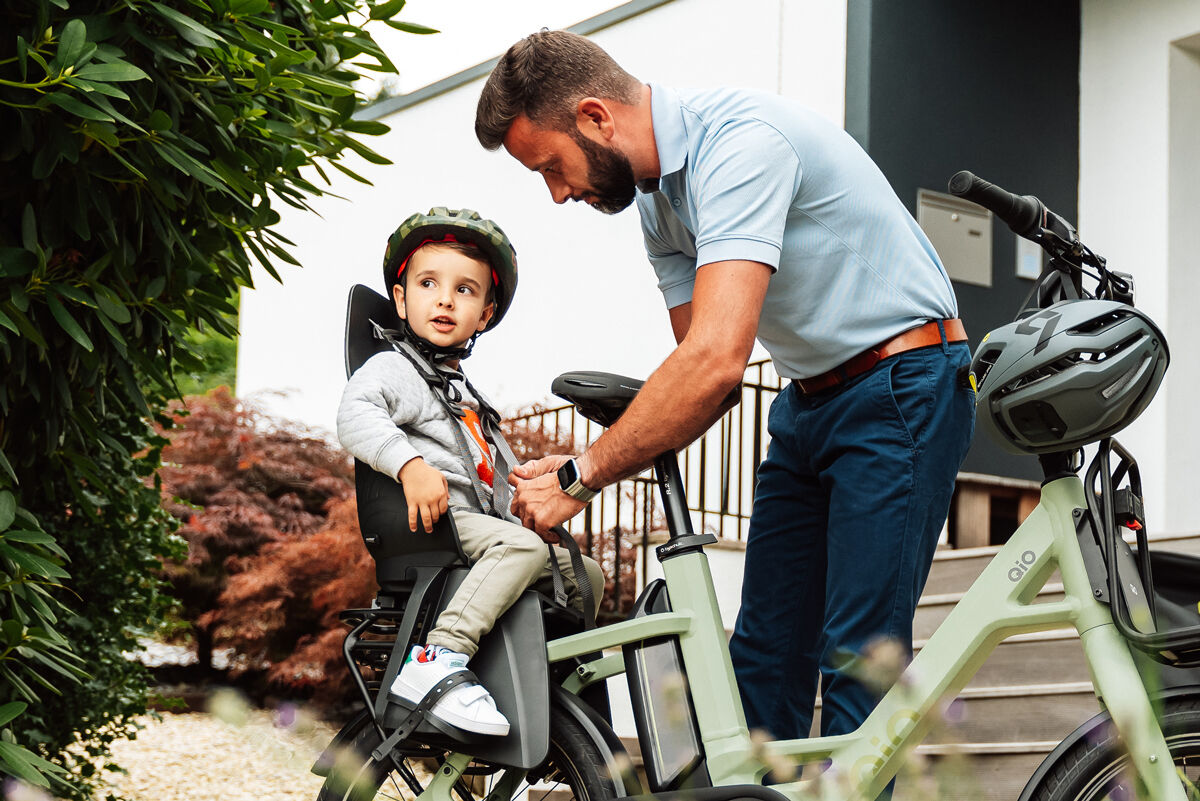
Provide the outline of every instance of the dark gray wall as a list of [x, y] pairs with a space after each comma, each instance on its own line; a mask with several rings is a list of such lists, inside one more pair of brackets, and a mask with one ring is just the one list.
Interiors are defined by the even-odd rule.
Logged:
[[[962, 168], [1019, 194], [1034, 194], [1069, 220], [1077, 219], [1080, 10], [1078, 0], [1059, 2], [964, 2], [952, 0], [848, 0], [846, 129], [866, 148], [915, 217], [918, 187], [944, 192], [949, 177]], [[993, 287], [955, 283], [961, 311], [973, 348], [987, 331], [1010, 321], [1033, 282], [1015, 277], [1015, 237], [1002, 222], [993, 221]], [[963, 469], [967, 471], [1026, 478], [1041, 477], [1034, 458], [1007, 456], [982, 434], [976, 438]]]

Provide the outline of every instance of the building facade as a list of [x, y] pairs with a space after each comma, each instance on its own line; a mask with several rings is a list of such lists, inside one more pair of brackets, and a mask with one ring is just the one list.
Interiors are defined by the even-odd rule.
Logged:
[[[716, 0], [633, 0], [572, 26], [605, 47], [636, 77], [672, 85], [753, 87], [795, 98], [844, 126], [871, 154], [914, 215], [922, 214], [920, 197], [935, 207], [950, 175], [965, 168], [1020, 194], [1035, 194], [1077, 226], [1085, 242], [1137, 281], [1138, 303], [1165, 328], [1174, 358], [1160, 397], [1121, 439], [1140, 458], [1151, 531], [1193, 530], [1200, 519], [1200, 495], [1190, 487], [1200, 473], [1200, 420], [1192, 412], [1192, 395], [1200, 385], [1200, 363], [1187, 349], [1200, 318], [1190, 304], [1200, 293], [1200, 270], [1192, 264], [1200, 245], [1200, 4], [1191, 0], [965, 3], [948, 0], [746, 0], [735, 12]], [[388, 234], [410, 213], [436, 205], [467, 206], [499, 221], [515, 242], [521, 266], [521, 289], [502, 327], [482, 338], [467, 368], [474, 381], [509, 411], [544, 398], [555, 374], [593, 368], [644, 378], [673, 347], [668, 321], [643, 249], [635, 210], [607, 218], [582, 205], [553, 206], [541, 181], [507, 156], [480, 149], [471, 129], [476, 101], [490, 61], [407, 95], [382, 101], [367, 111], [393, 128], [371, 143], [393, 166], [348, 165], [372, 179], [373, 187], [334, 177], [335, 194], [314, 204], [320, 216], [287, 209], [282, 226], [305, 269], [287, 273], [282, 287], [264, 276], [243, 298], [237, 386], [242, 395], [283, 391], [268, 403], [276, 412], [330, 429], [343, 382], [342, 331], [346, 293], [355, 282], [379, 288], [382, 250]], [[1002, 223], [991, 225], [986, 276], [977, 259], [955, 284], [972, 345], [987, 331], [1009, 320], [1030, 287], [1029, 255]], [[1035, 460], [1008, 456], [980, 437], [963, 468], [975, 475], [1031, 480], [1038, 476]], [[280, 358], [281, 347], [303, 358]]]

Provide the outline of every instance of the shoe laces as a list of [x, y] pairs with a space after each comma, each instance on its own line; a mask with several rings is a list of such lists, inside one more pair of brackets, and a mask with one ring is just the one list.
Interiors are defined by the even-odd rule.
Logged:
[[418, 656], [418, 661], [423, 662], [436, 661], [450, 667], [465, 667], [468, 660], [466, 656], [443, 646], [435, 645], [427, 645], [421, 655]]

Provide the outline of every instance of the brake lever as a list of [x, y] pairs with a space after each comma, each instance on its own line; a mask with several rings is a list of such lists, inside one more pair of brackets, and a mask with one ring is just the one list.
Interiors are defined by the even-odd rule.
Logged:
[[1085, 249], [1072, 225], [1060, 216], [1043, 205], [1042, 224], [1033, 232], [1025, 235], [1041, 246], [1053, 257], [1067, 259], [1071, 261], [1082, 260], [1085, 254]]
[[1095, 268], [1098, 274], [1097, 297], [1106, 297], [1115, 301], [1133, 305], [1134, 289], [1132, 275], [1106, 269], [1106, 258], [1094, 253], [1081, 242], [1074, 227], [1059, 215], [1043, 206], [1043, 226], [1027, 236], [1042, 246], [1053, 258], [1070, 265], [1077, 270], [1082, 270], [1085, 265]]

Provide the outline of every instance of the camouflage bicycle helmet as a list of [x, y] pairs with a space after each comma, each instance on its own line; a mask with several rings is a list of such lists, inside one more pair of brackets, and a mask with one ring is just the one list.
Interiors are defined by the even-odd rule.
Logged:
[[383, 261], [384, 283], [389, 297], [411, 255], [424, 244], [451, 241], [474, 244], [483, 252], [493, 271], [495, 312], [484, 331], [494, 328], [504, 316], [512, 302], [517, 287], [517, 267], [515, 250], [508, 238], [496, 223], [469, 209], [452, 210], [445, 207], [434, 207], [426, 214], [413, 214], [400, 225], [389, 238]]
[[971, 364], [977, 383], [977, 419], [1008, 451], [1038, 454], [1069, 451], [1110, 436], [1128, 425], [1146, 408], [1159, 386], [1170, 359], [1165, 337], [1152, 320], [1134, 307], [1114, 301], [1088, 299], [1064, 301], [990, 332], [977, 349]]

